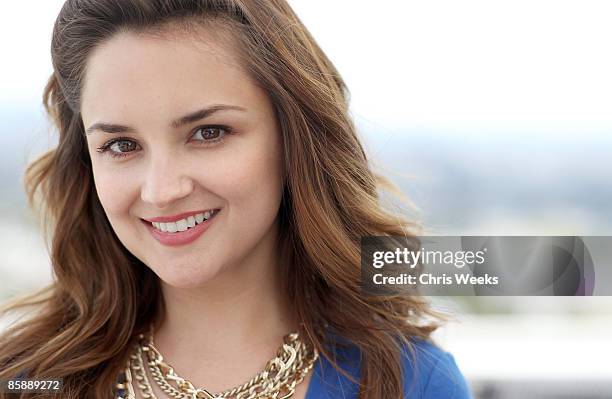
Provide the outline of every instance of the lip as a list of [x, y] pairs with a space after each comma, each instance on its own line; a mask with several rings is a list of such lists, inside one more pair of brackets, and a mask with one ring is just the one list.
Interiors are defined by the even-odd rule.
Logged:
[[184, 219], [189, 217], [200, 213], [204, 213], [208, 211], [217, 211], [220, 209], [214, 208], [209, 209], [194, 211], [187, 212], [171, 216], [164, 216], [146, 219], [142, 219], [149, 222], [165, 222], [163, 223], [171, 222], [175, 222], [179, 220]]
[[187, 244], [193, 242], [205, 232], [210, 226], [210, 225], [215, 219], [220, 210], [215, 210], [215, 211], [211, 218], [202, 222], [194, 227], [182, 232], [171, 233], [167, 232], [163, 232], [154, 228], [151, 222], [141, 219], [141, 221], [157, 241], [166, 246], [178, 246]]

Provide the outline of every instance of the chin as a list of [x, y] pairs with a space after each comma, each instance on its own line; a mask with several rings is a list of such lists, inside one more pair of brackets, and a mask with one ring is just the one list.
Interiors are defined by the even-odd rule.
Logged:
[[179, 265], [175, 267], [164, 267], [154, 269], [154, 271], [163, 283], [174, 288], [187, 289], [195, 288], [203, 286], [215, 279], [215, 278], [219, 273], [219, 269], [202, 265], [196, 269], [190, 269]]

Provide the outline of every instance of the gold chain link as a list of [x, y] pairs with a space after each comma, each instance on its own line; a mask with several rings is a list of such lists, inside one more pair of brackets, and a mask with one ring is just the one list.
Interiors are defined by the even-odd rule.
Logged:
[[152, 331], [148, 336], [140, 335], [131, 354], [125, 372], [125, 382], [117, 384], [117, 388], [124, 390], [127, 395], [118, 399], [135, 399], [134, 390], [132, 384], [132, 374], [144, 399], [157, 399], [152, 388], [145, 369], [145, 364], [158, 387], [171, 398], [178, 399], [287, 399], [293, 396], [296, 386], [301, 383], [312, 368], [318, 357], [318, 353], [314, 347], [311, 351], [300, 338], [296, 331], [285, 336], [282, 345], [274, 358], [270, 360], [261, 372], [245, 383], [217, 394], [212, 394], [203, 388], [195, 388], [191, 382], [177, 375], [172, 366], [165, 362], [161, 354], [154, 345]]

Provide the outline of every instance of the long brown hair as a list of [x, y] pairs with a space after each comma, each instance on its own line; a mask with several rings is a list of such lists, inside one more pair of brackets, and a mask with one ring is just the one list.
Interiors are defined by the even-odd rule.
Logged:
[[35, 305], [37, 311], [24, 321], [13, 326], [0, 337], [0, 381], [27, 371], [28, 377], [64, 378], [63, 398], [108, 398], [126, 359], [130, 341], [164, 312], [158, 278], [150, 269], [123, 247], [111, 228], [96, 193], [80, 112], [80, 96], [87, 57], [96, 46], [120, 30], [149, 33], [161, 32], [169, 26], [187, 29], [199, 23], [218, 23], [239, 42], [243, 65], [271, 98], [281, 128], [284, 144], [285, 184], [280, 211], [283, 264], [291, 265], [283, 277], [291, 303], [302, 326], [300, 332], [333, 364], [337, 363], [322, 331], [327, 328], [358, 346], [362, 354], [360, 399], [402, 398], [401, 342], [410, 343], [409, 337], [428, 338], [438, 324], [421, 322], [427, 316], [436, 315], [422, 298], [407, 295], [369, 296], [362, 293], [360, 282], [360, 237], [370, 235], [414, 236], [419, 226], [383, 208], [378, 188], [391, 187], [389, 182], [372, 171], [348, 113], [348, 91], [340, 75], [284, 0], [67, 0], [57, 18], [51, 46], [54, 71], [44, 91], [44, 104], [59, 132], [59, 144], [29, 165], [24, 180], [31, 207], [38, 210], [48, 230], [54, 281], [50, 287], [9, 307], [13, 310]]

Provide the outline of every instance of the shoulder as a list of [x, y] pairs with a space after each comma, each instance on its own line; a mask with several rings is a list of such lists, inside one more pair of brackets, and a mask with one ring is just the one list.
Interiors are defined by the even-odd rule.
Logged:
[[402, 352], [402, 361], [404, 376], [404, 396], [407, 398], [411, 397], [426, 399], [440, 398], [457, 399], [468, 399], [472, 397], [466, 381], [458, 367], [452, 355], [429, 341], [412, 338], [408, 344], [403, 345]]
[[[401, 356], [404, 386], [404, 398], [425, 399], [473, 399], [466, 381], [452, 355], [430, 342], [421, 339], [411, 338], [407, 344], [403, 344]], [[314, 369], [313, 379], [309, 387], [307, 399], [346, 399], [358, 397], [359, 387], [331, 365], [326, 358], [321, 357]], [[349, 345], [332, 349], [339, 365], [343, 370], [358, 381], [360, 379], [361, 353], [358, 347], [345, 341]]]

